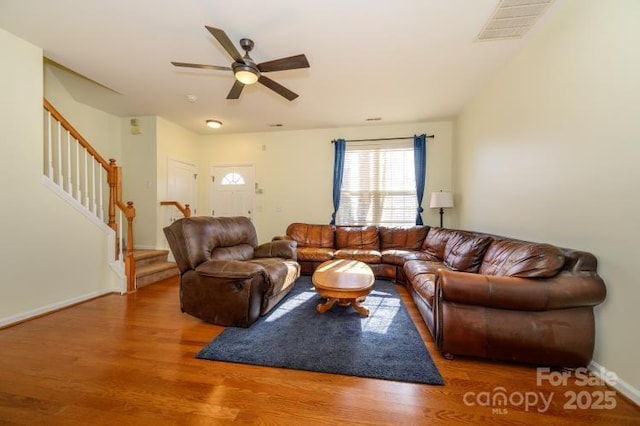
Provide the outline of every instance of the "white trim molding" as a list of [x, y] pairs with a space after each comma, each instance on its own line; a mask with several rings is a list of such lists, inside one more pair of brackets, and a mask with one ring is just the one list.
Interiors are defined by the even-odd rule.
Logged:
[[[640, 391], [627, 382], [623, 380], [614, 373], [592, 360], [589, 364], [588, 367], [590, 371], [605, 382], [609, 386], [619, 392], [638, 406], [640, 406]], [[617, 377], [614, 381], [610, 380], [611, 377]]]
[[0, 328], [3, 328], [12, 325], [46, 314], [83, 302], [108, 294], [115, 293], [119, 293], [120, 289], [103, 289], [69, 299], [58, 302], [41, 307], [12, 316], [0, 318]]

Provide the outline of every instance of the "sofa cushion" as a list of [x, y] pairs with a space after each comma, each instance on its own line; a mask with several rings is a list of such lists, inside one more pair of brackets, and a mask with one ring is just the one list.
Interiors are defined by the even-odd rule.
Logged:
[[226, 247], [217, 247], [212, 249], [210, 255], [210, 260], [248, 260], [254, 257], [254, 247], [248, 244], [238, 244], [238, 245]]
[[414, 260], [409, 260], [404, 264], [403, 269], [404, 274], [408, 281], [411, 283], [415, 281], [416, 277], [422, 274], [436, 274], [439, 269], [449, 269], [441, 262], [430, 261]]
[[382, 226], [379, 227], [380, 245], [381, 250], [394, 249], [419, 250], [421, 247], [426, 237], [429, 227], [427, 226], [399, 227], [388, 227]]
[[410, 260], [419, 260], [436, 261], [436, 258], [423, 251], [410, 250], [396, 249], [386, 249], [381, 252], [382, 258], [382, 263], [390, 264], [400, 266], [404, 265], [404, 263]]
[[264, 269], [266, 276], [267, 287], [265, 290], [264, 297], [271, 297], [289, 289], [300, 275], [300, 266], [297, 262], [290, 260], [284, 260], [276, 258], [261, 258], [251, 260], [245, 263], [250, 263], [258, 265]]
[[460, 231], [456, 231], [448, 240], [445, 249], [443, 263], [452, 270], [466, 272], [470, 272], [474, 273], [478, 271], [487, 248], [493, 239], [488, 236], [475, 236], [469, 233]]
[[428, 230], [427, 235], [423, 243], [422, 248], [426, 252], [440, 260], [444, 259], [444, 253], [447, 241], [454, 232], [450, 230], [443, 228], [433, 227]]
[[322, 262], [333, 259], [335, 250], [332, 248], [308, 247], [298, 247], [296, 251], [297, 253], [297, 261], [303, 261]]
[[534, 243], [504, 239], [492, 241], [487, 249], [478, 272], [482, 274], [533, 278], [538, 277], [543, 278], [555, 276], [563, 266], [565, 259], [563, 254], [558, 248], [548, 244]]
[[339, 249], [347, 248], [356, 249], [364, 249], [379, 250], [380, 245], [379, 242], [378, 229], [374, 226], [364, 226], [360, 227], [336, 227], [336, 248]]
[[292, 223], [287, 227], [286, 235], [297, 242], [298, 247], [309, 247], [334, 248], [334, 239], [335, 227], [331, 225], [323, 225], [299, 223]]
[[334, 259], [348, 259], [355, 260], [370, 264], [377, 264], [381, 262], [381, 254], [378, 250], [362, 249], [352, 249], [349, 248], [345, 249], [341, 249], [336, 251], [334, 255]]
[[426, 274], [421, 274], [415, 277], [411, 285], [415, 293], [416, 293], [427, 302], [432, 309], [434, 305], [435, 283], [435, 274], [425, 273]]

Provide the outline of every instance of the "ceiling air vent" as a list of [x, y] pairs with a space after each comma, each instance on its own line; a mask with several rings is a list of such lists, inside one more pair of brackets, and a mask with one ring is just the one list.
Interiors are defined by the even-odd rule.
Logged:
[[554, 0], [501, 0], [498, 5], [492, 16], [476, 39], [482, 41], [496, 40], [522, 37], [543, 13]]

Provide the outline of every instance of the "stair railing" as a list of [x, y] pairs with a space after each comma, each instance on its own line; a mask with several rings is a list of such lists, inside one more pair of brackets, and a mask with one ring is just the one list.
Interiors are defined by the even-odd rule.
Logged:
[[47, 100], [43, 98], [44, 114], [44, 174], [47, 179], [70, 197], [77, 206], [109, 226], [116, 234], [115, 259], [121, 265], [127, 280], [127, 292], [135, 291], [135, 264], [133, 258], [133, 221], [135, 217], [135, 210], [133, 202], [124, 203], [121, 196], [122, 170], [113, 158], [107, 162]]
[[160, 205], [165, 206], [173, 205], [174, 206], [182, 213], [184, 217], [190, 217], [191, 213], [190, 204], [186, 204], [184, 205], [178, 201], [162, 201], [161, 200]]

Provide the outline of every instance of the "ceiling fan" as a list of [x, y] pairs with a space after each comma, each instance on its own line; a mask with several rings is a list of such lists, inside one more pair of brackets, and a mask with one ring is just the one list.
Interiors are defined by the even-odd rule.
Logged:
[[225, 66], [207, 65], [178, 62], [171, 62], [174, 66], [181, 67], [233, 71], [236, 80], [227, 96], [227, 99], [238, 99], [245, 85], [249, 85], [258, 82], [291, 101], [299, 96], [263, 74], [267, 72], [290, 70], [310, 67], [306, 56], [302, 54], [256, 64], [249, 55], [254, 46], [254, 42], [246, 38], [240, 39], [240, 45], [245, 52], [245, 56], [241, 55], [223, 30], [206, 26], [204, 27], [213, 35], [234, 61], [230, 67]]

